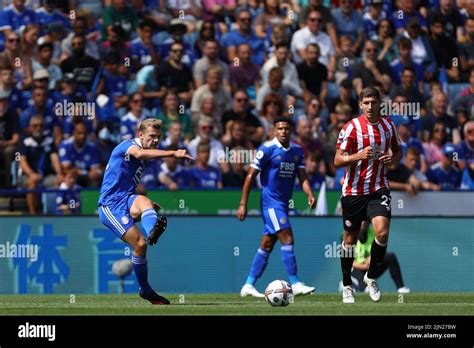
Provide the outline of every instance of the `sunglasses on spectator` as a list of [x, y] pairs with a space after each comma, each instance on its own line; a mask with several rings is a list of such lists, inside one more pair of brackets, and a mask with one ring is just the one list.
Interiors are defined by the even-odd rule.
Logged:
[[235, 100], [238, 102], [248, 102], [248, 99], [246, 98], [236, 98]]
[[210, 125], [208, 126], [201, 126], [200, 128], [203, 130], [212, 130], [213, 128], [214, 127]]
[[185, 50], [181, 49], [172, 49], [171, 51], [175, 53], [181, 53]]
[[316, 17], [309, 17], [308, 20], [314, 22], [321, 22], [322, 20], [322, 18]]
[[250, 17], [240, 17], [239, 20], [242, 21], [249, 21], [250, 23], [251, 19]]
[[32, 124], [31, 127], [34, 128], [40, 128], [44, 126], [44, 124], [40, 123], [36, 123], [38, 124]]
[[132, 102], [135, 103], [139, 103], [143, 102], [143, 99], [133, 99]]
[[377, 50], [373, 48], [368, 48], [364, 50], [367, 52], [374, 52]]
[[18, 38], [8, 38], [8, 42], [20, 42], [20, 39]]

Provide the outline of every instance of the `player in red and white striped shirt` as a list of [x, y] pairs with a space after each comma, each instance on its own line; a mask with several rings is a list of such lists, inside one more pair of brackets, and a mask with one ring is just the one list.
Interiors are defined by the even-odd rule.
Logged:
[[376, 235], [371, 250], [371, 259], [369, 269], [364, 279], [369, 289], [370, 296], [374, 301], [378, 301], [381, 295], [376, 280], [379, 270], [377, 265], [382, 263], [387, 247], [389, 228], [391, 213], [389, 184], [386, 174], [388, 168], [395, 168], [402, 157], [402, 152], [399, 139], [394, 125], [389, 119], [380, 116], [380, 95], [376, 88], [368, 87], [361, 91], [359, 105], [363, 114], [347, 123], [341, 131], [336, 145], [337, 149], [334, 163], [336, 167], [345, 167], [345, 172], [341, 203], [343, 214], [344, 234], [341, 253], [341, 265], [343, 276], [343, 303], [355, 303], [350, 275], [354, 256], [355, 245], [363, 221], [371, 220]]

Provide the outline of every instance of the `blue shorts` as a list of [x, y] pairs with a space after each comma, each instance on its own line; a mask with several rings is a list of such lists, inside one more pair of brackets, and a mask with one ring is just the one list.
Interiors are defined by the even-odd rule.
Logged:
[[278, 208], [266, 208], [262, 210], [262, 214], [264, 222], [264, 226], [263, 233], [266, 235], [275, 234], [281, 230], [286, 229], [291, 229], [291, 225], [288, 218], [288, 214], [285, 210]]
[[135, 223], [133, 219], [130, 215], [130, 210], [133, 203], [137, 196], [135, 193], [125, 200], [125, 199], [116, 204], [112, 205], [102, 206], [104, 205], [99, 206], [98, 209], [100, 220], [103, 224], [113, 231], [115, 235], [121, 239], [123, 236]]

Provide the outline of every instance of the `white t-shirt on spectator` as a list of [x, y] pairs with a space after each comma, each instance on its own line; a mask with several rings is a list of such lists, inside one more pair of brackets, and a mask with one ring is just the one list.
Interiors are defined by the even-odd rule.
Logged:
[[329, 62], [330, 57], [335, 55], [335, 51], [333, 45], [329, 36], [323, 32], [319, 31], [316, 35], [311, 32], [308, 27], [304, 27], [294, 33], [291, 43], [291, 50], [295, 64], [302, 62], [303, 60], [298, 53], [298, 50], [306, 48], [310, 43], [314, 43], [318, 44], [321, 52], [319, 62], [327, 66]]
[[[291, 82], [296, 85], [299, 85], [300, 83], [297, 70], [295, 65], [291, 61], [287, 60], [282, 68], [284, 75], [284, 79]], [[278, 66], [276, 57], [274, 56], [268, 60], [263, 66], [260, 72], [262, 79], [262, 84], [268, 83], [268, 77], [269, 71], [273, 68]]]

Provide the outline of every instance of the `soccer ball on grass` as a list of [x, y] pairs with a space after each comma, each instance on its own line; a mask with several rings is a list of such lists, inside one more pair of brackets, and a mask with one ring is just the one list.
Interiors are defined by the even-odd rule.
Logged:
[[273, 306], [277, 307], [281, 307], [288, 306], [291, 301], [292, 303], [293, 297], [293, 292], [290, 284], [283, 280], [275, 280], [270, 283], [265, 290], [265, 297], [268, 303]]

